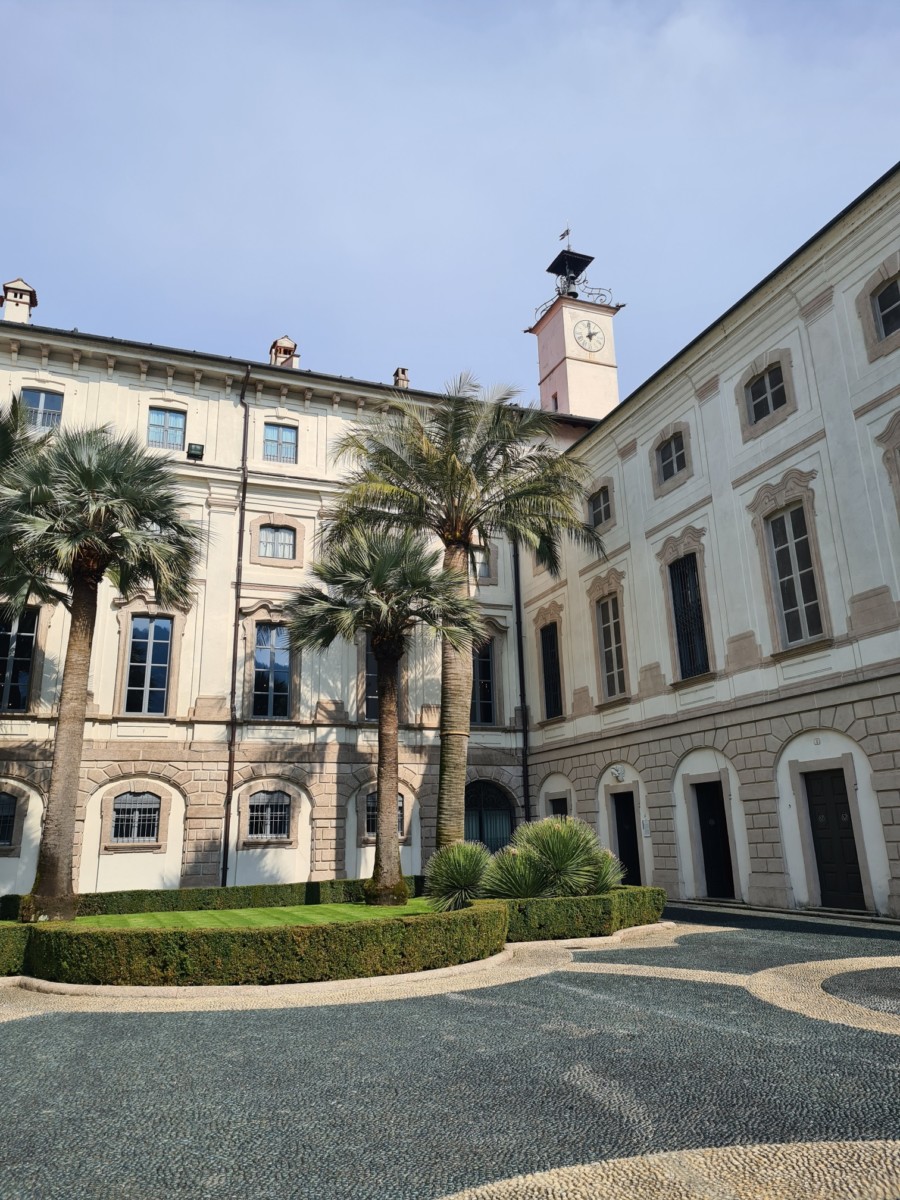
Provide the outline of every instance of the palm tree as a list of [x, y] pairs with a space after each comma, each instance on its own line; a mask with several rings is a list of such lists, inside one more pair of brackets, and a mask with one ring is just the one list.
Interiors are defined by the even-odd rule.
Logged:
[[83, 746], [88, 680], [100, 582], [107, 578], [126, 599], [150, 583], [160, 605], [189, 606], [191, 583], [202, 540], [199, 528], [184, 517], [176, 478], [165, 458], [147, 451], [133, 436], [117, 436], [107, 428], [57, 431], [37, 454], [17, 454], [0, 487], [0, 591], [8, 610], [21, 612], [30, 596], [61, 598], [71, 617], [53, 749], [50, 783], [30, 916], [67, 917], [74, 911], [72, 872], [76, 805]]
[[311, 572], [328, 590], [306, 586], [287, 605], [289, 638], [295, 649], [325, 649], [340, 637], [351, 643], [360, 634], [367, 635], [377, 666], [378, 700], [377, 824], [374, 872], [366, 891], [369, 904], [404, 904], [408, 895], [401, 871], [396, 804], [398, 789], [398, 667], [417, 626], [440, 630], [445, 642], [471, 655], [471, 645], [485, 634], [475, 603], [465, 593], [465, 574], [458, 569], [439, 570], [440, 549], [429, 550], [414, 531], [371, 530], [362, 525], [349, 531], [344, 539], [328, 547]]
[[[394, 405], [339, 441], [335, 456], [352, 464], [346, 490], [330, 516], [329, 541], [333, 545], [361, 522], [378, 529], [411, 528], [436, 536], [444, 545], [444, 567], [458, 572], [461, 593], [468, 591], [468, 569], [487, 549], [491, 538], [502, 534], [515, 546], [531, 548], [539, 564], [558, 575], [562, 535], [602, 554], [602, 541], [584, 519], [586, 469], [575, 456], [559, 453], [552, 443], [553, 416], [540, 410], [512, 406], [516, 393], [507, 387], [484, 390], [466, 373], [448, 385], [444, 397], [428, 407], [398, 396]], [[445, 639], [442, 649], [440, 776], [436, 843], [439, 848], [464, 838], [465, 790], [472, 681], [472, 658]]]

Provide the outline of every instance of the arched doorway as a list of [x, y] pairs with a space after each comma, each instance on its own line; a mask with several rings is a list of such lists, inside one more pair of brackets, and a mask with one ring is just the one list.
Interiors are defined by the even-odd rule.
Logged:
[[493, 853], [501, 849], [509, 843], [514, 825], [514, 812], [512, 804], [504, 792], [492, 782], [479, 780], [469, 784], [465, 791], [465, 837], [467, 841], [481, 841]]

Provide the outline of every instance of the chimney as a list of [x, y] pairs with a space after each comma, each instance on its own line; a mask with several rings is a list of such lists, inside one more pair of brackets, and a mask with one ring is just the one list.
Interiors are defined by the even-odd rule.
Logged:
[[393, 377], [394, 388], [405, 390], [409, 390], [409, 373], [407, 368], [403, 367], [398, 367], [395, 371]]
[[289, 336], [284, 335], [272, 343], [270, 347], [270, 365], [298, 369], [300, 356], [296, 354], [297, 344]]
[[3, 311], [3, 320], [11, 322], [24, 323], [30, 323], [32, 309], [37, 307], [38, 303], [36, 291], [21, 278], [3, 284], [2, 295], [4, 304]]

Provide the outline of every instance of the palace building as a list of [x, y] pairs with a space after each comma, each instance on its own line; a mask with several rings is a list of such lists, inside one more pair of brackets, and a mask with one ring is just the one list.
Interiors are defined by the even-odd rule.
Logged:
[[[466, 835], [499, 847], [517, 821], [553, 814], [577, 815], [593, 824], [626, 865], [629, 881], [663, 885], [672, 897], [729, 899], [767, 906], [855, 909], [900, 916], [900, 166], [883, 177], [627, 398], [618, 398], [614, 344], [615, 304], [583, 282], [590, 258], [565, 249], [551, 266], [556, 291], [535, 319], [541, 406], [556, 413], [560, 446], [587, 462], [592, 480], [586, 517], [604, 536], [605, 559], [568, 546], [558, 579], [498, 543], [473, 584], [488, 616], [491, 639], [475, 656]], [[76, 847], [76, 890], [190, 886], [365, 876], [373, 864], [377, 697], [365, 642], [316, 655], [292, 656], [281, 624], [284, 602], [305, 581], [321, 512], [342, 485], [328, 450], [341, 433], [403, 389], [426, 405], [434, 394], [413, 390], [401, 367], [390, 386], [305, 371], [290, 337], [274, 341], [264, 363], [41, 327], [34, 288], [19, 278], [5, 285], [0, 338], [0, 404], [19, 397], [35, 427], [109, 424], [174, 457], [188, 511], [210, 535], [190, 612], [166, 611], [148, 594], [125, 602], [105, 583], [95, 637]], [[67, 626], [66, 611], [58, 606], [32, 609], [0, 627], [0, 892], [26, 892], [33, 880]], [[424, 635], [403, 667], [399, 822], [404, 869], [418, 873], [434, 845], [440, 655]]]

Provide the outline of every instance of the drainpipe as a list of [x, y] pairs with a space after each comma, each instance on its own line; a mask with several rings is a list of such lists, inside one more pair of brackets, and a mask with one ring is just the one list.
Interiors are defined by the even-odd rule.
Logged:
[[522, 793], [525, 818], [528, 823], [532, 820], [529, 780], [529, 768], [528, 713], [523, 645], [523, 634], [520, 562], [518, 545], [513, 541], [512, 550], [517, 658], [519, 685], [519, 710], [521, 715], [522, 733]]
[[251, 368], [248, 363], [241, 386], [238, 401], [243, 411], [243, 425], [241, 459], [241, 480], [238, 513], [238, 534], [236, 562], [230, 697], [230, 711], [225, 792], [225, 808], [221, 878], [221, 886], [226, 888], [228, 880], [228, 860], [232, 810], [238, 722], [237, 697], [238, 662], [243, 564], [243, 554], [248, 475], [249, 410], [244, 399], [250, 378]]

